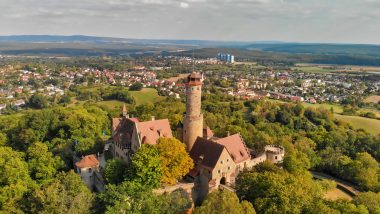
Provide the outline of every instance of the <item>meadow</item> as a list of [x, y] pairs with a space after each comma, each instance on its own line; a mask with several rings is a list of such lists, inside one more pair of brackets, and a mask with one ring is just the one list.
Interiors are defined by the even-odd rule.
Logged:
[[150, 103], [154, 103], [160, 101], [164, 99], [164, 97], [158, 95], [158, 93], [156, 89], [152, 88], [144, 88], [140, 91], [130, 91], [130, 93], [134, 98], [136, 102], [136, 105], [138, 105]]
[[341, 120], [350, 124], [354, 128], [359, 129], [363, 129], [369, 132], [370, 133], [377, 135], [380, 135], [380, 120], [367, 118], [357, 116], [353, 116], [334, 114], [336, 115], [334, 115], [336, 119]]

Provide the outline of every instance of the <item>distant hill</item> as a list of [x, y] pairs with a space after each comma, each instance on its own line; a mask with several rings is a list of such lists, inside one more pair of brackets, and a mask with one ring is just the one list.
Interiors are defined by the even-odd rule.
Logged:
[[269, 62], [298, 63], [350, 64], [355, 65], [367, 65], [380, 66], [380, 45], [342, 44], [322, 44], [290, 43], [274, 41], [252, 42], [226, 41], [190, 40], [141, 39], [135, 39], [104, 37], [77, 35], [68, 36], [50, 35], [15, 35], [11, 36], [0, 36], [0, 55], [24, 55], [71, 56], [114, 56], [125, 55], [129, 56], [142, 55], [174, 55], [191, 56], [194, 50], [195, 55], [199, 57], [215, 57], [218, 52], [228, 52], [236, 55], [236, 59], [243, 60]]
[[267, 43], [269, 44], [253, 44], [244, 46], [245, 49], [252, 50], [258, 50], [270, 52], [283, 53], [311, 54], [330, 55], [363, 55], [376, 56], [380, 56], [380, 45], [372, 45], [350, 44], [313, 44], [291, 43], [279, 43], [273, 44]]
[[[375, 55], [355, 54], [314, 54], [277, 52], [273, 52], [257, 50], [253, 50], [241, 48], [204, 48], [200, 49], [196, 49], [194, 52], [194, 57], [204, 57], [208, 58], [215, 57], [218, 52], [222, 52], [234, 54], [236, 60], [241, 61], [253, 61], [267, 63], [286, 63], [284, 64], [293, 63], [307, 63], [326, 64], [349, 65], [359, 65], [376, 66], [380, 66], [380, 56]], [[165, 53], [163, 54], [170, 55], [187, 56], [191, 57], [193, 55], [193, 51], [189, 50], [190, 51], [186, 51], [174, 53], [173, 52]]]
[[166, 44], [173, 45], [197, 46], [204, 47], [234, 47], [243, 46], [251, 44], [250, 42], [228, 41], [219, 41], [197, 40], [181, 40], [159, 39], [129, 39], [125, 38], [103, 37], [90, 36], [78, 35], [67, 36], [53, 35], [12, 35], [8, 36], [0, 36], [0, 42], [13, 42], [36, 43], [60, 43], [64, 42], [71, 43], [75, 42], [80, 43], [80, 42], [95, 43], [127, 43], [145, 45], [149, 44], [168, 45]]

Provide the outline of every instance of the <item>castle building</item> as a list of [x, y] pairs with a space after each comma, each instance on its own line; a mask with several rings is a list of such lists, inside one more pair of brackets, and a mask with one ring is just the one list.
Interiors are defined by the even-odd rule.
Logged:
[[112, 129], [113, 151], [115, 157], [123, 160], [128, 162], [133, 154], [144, 144], [156, 144], [158, 139], [161, 137], [169, 138], [173, 137], [168, 118], [166, 119], [156, 120], [153, 116], [150, 121], [141, 121], [137, 118], [130, 117], [126, 110], [125, 105], [122, 110], [123, 117], [119, 118], [112, 118]]
[[201, 112], [201, 100], [202, 80], [203, 78], [201, 74], [194, 72], [188, 76], [186, 84], [186, 112], [184, 115], [182, 141], [186, 144], [188, 152], [191, 150], [197, 138], [203, 136], [203, 115]]

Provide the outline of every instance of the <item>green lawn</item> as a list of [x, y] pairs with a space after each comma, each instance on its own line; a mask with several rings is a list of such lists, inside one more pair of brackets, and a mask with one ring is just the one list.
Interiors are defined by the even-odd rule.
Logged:
[[352, 125], [353, 127], [357, 129], [361, 128], [371, 133], [376, 135], [380, 135], [380, 120], [373, 119], [356, 116], [351, 116], [335, 114], [334, 116], [338, 119], [348, 123]]
[[157, 90], [153, 88], [145, 88], [140, 91], [130, 91], [131, 94], [134, 98], [136, 102], [136, 105], [139, 105], [149, 103], [154, 103], [156, 102], [164, 99], [164, 97], [158, 95]]

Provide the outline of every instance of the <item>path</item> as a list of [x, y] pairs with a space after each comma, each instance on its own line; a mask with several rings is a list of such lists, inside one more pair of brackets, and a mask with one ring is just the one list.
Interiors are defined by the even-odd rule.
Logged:
[[310, 171], [310, 172], [314, 178], [320, 179], [324, 180], [322, 179], [332, 180], [336, 182], [338, 184], [336, 185], [340, 187], [343, 189], [353, 196], [355, 196], [359, 194], [360, 192], [354, 185], [350, 183], [334, 177], [324, 173], [312, 171]]

